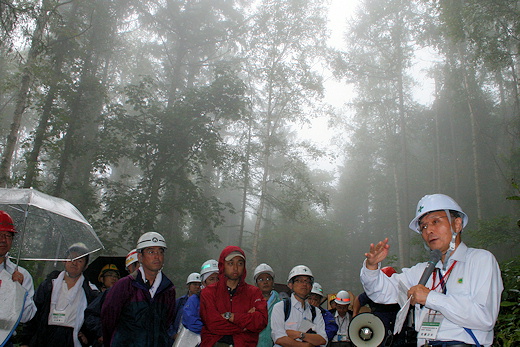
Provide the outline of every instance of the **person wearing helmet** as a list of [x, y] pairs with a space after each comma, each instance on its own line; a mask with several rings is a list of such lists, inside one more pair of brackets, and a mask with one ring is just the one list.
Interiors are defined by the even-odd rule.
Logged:
[[335, 302], [336, 304], [336, 310], [334, 316], [336, 323], [338, 327], [338, 331], [331, 341], [330, 346], [341, 347], [352, 347], [353, 345], [350, 341], [348, 333], [348, 327], [352, 318], [352, 314], [349, 310], [349, 306], [351, 305], [351, 295], [348, 291], [342, 290], [336, 294]]
[[200, 310], [201, 318], [204, 324], [201, 335], [201, 347], [212, 347], [217, 343], [221, 345], [252, 347], [257, 345], [260, 332], [265, 329], [268, 319], [267, 306], [260, 289], [244, 282], [247, 274], [245, 266], [246, 259], [244, 251], [238, 246], [227, 246], [221, 253], [219, 259], [219, 282], [206, 287], [201, 291], [200, 302]]
[[[415, 215], [409, 226], [413, 230], [420, 234], [429, 249], [441, 251], [441, 259], [437, 261], [423, 262], [390, 277], [378, 270], [381, 262], [388, 256], [390, 246], [387, 239], [371, 245], [362, 268], [360, 277], [366, 293], [375, 302], [386, 304], [397, 302], [401, 281], [408, 289], [407, 294], [415, 310], [415, 327], [418, 332], [417, 346], [421, 346], [426, 343], [433, 345], [457, 344], [461, 346], [472, 345], [490, 346], [493, 342], [493, 329], [498, 315], [503, 287], [499, 266], [493, 254], [486, 250], [467, 247], [461, 239], [461, 234], [468, 221], [468, 217], [451, 197], [443, 194], [425, 195], [416, 206]], [[433, 271], [424, 285], [418, 284], [429, 263], [435, 263]]]
[[101, 270], [98, 277], [98, 280], [101, 284], [101, 294], [90, 304], [87, 307], [84, 314], [85, 318], [82, 329], [81, 329], [88, 341], [88, 345], [94, 347], [99, 347], [103, 346], [101, 315], [101, 310], [109, 289], [120, 279], [120, 274], [119, 270], [115, 264], [105, 264]]
[[134, 272], [120, 280], [109, 290], [101, 311], [103, 334], [103, 341], [106, 346], [171, 346], [168, 330], [174, 319], [176, 293], [174, 285], [162, 271], [167, 247], [164, 237], [156, 232], [145, 232], [138, 240], [136, 249], [140, 267]]
[[318, 282], [314, 282], [311, 292], [307, 300], [309, 303], [320, 310], [325, 324], [325, 329], [329, 342], [336, 335], [338, 330], [338, 326], [332, 313], [321, 306], [324, 296], [322, 286]]
[[329, 305], [330, 309], [328, 310], [332, 313], [335, 313], [336, 309], [336, 304], [335, 300], [336, 298], [336, 294], [331, 294], [329, 297]]
[[112, 287], [120, 278], [120, 274], [119, 270], [115, 264], [106, 264], [101, 270], [99, 276], [98, 275], [98, 280], [101, 284], [101, 292], [103, 292]]
[[[200, 292], [189, 297], [183, 309], [182, 323], [185, 328], [196, 334], [200, 335], [202, 330], [203, 324], [200, 314]], [[219, 281], [219, 276], [218, 261], [211, 259], [206, 261], [202, 264], [200, 272], [201, 278], [201, 288], [207, 287]], [[182, 347], [182, 344], [178, 345]]]
[[139, 266], [138, 258], [136, 249], [132, 249], [127, 255], [125, 261], [125, 267], [129, 274], [133, 273]]
[[27, 324], [24, 330], [21, 345], [38, 346], [50, 346], [79, 347], [87, 343], [87, 338], [81, 330], [84, 320], [84, 312], [88, 305], [98, 297], [99, 293], [96, 286], [90, 283], [83, 275], [88, 265], [89, 254], [86, 245], [80, 242], [70, 245], [64, 256], [70, 260], [64, 261], [64, 271], [52, 271], [40, 285], [37, 290], [34, 298], [37, 309], [36, 315]]
[[316, 313], [316, 309], [312, 306], [306, 300], [311, 292], [314, 279], [312, 272], [306, 265], [298, 265], [293, 268], [289, 274], [287, 283], [289, 288], [292, 292], [291, 297], [274, 305], [271, 321], [272, 338], [276, 346], [320, 346], [327, 344], [327, 338], [323, 316]]
[[264, 330], [259, 335], [258, 347], [273, 347], [273, 342], [271, 336], [271, 329], [270, 324], [273, 308], [276, 303], [280, 301], [280, 296], [274, 289], [274, 271], [268, 264], [262, 263], [255, 268], [254, 274], [253, 278], [257, 286], [261, 291], [264, 298], [267, 302], [268, 312], [268, 324]]
[[[393, 337], [393, 331], [397, 313], [401, 309], [398, 303], [389, 304], [380, 304], [372, 301], [364, 291], [354, 299], [353, 312], [353, 317], [357, 316], [365, 307], [382, 321], [385, 327], [385, 343], [382, 345], [391, 345], [391, 341]], [[392, 267], [388, 266], [381, 269], [381, 270], [386, 276], [390, 277], [397, 271]], [[405, 345], [404, 340], [401, 345]], [[404, 331], [400, 332], [404, 334]]]
[[175, 315], [175, 319], [172, 327], [170, 330], [170, 335], [172, 336], [172, 340], [175, 341], [181, 322], [185, 304], [190, 296], [195, 295], [200, 293], [201, 287], [201, 277], [199, 273], [194, 272], [188, 276], [186, 281], [187, 293], [176, 300]]
[[[0, 211], [0, 273], [6, 271], [9, 277], [14, 281], [19, 283], [27, 293], [22, 314], [20, 321], [24, 323], [33, 318], [36, 312], [36, 307], [33, 299], [34, 295], [34, 286], [32, 277], [26, 269], [13, 263], [9, 258], [9, 252], [11, 249], [15, 236], [17, 232], [15, 228], [14, 223], [10, 215], [4, 211]], [[10, 342], [6, 342], [6, 346], [10, 346]]]

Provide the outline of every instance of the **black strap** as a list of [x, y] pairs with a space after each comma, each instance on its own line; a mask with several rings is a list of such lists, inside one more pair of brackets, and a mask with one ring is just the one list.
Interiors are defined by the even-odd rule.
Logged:
[[[289, 318], [291, 310], [291, 299], [289, 298], [285, 298], [283, 299], [284, 305], [284, 321], [287, 321], [288, 317]], [[314, 322], [314, 320], [316, 317], [316, 310], [314, 306], [312, 305], [310, 305], [312, 318], [312, 322]]]

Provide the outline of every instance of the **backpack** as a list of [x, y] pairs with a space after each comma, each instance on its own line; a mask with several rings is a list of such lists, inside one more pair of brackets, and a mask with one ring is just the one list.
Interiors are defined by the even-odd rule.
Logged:
[[[284, 305], [284, 313], [285, 317], [284, 319], [285, 321], [289, 318], [291, 310], [291, 299], [289, 298], [285, 298], [283, 299]], [[312, 321], [313, 323], [316, 316], [316, 308], [312, 305], [310, 305], [312, 317]]]

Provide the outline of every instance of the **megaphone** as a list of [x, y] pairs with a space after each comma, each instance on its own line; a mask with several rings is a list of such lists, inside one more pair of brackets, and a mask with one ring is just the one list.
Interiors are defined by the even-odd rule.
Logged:
[[385, 328], [383, 323], [380, 318], [370, 313], [361, 313], [352, 319], [349, 325], [348, 331], [351, 342], [358, 347], [377, 347], [382, 343], [385, 337]]

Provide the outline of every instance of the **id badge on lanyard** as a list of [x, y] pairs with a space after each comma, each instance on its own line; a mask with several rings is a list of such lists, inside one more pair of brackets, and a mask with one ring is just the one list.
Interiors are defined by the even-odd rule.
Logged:
[[67, 314], [66, 311], [60, 311], [55, 309], [52, 311], [51, 318], [51, 323], [53, 323], [57, 325], [60, 325], [64, 324], [67, 318]]
[[[417, 337], [418, 339], [435, 340], [439, 331], [441, 325], [444, 317], [440, 312], [424, 308], [421, 314], [421, 326], [418, 333]], [[450, 267], [443, 277], [439, 271], [439, 283], [435, 286], [437, 272], [434, 272], [433, 277], [432, 290], [435, 290], [440, 284], [440, 290], [446, 295], [446, 284], [447, 280], [457, 261], [455, 261]]]

